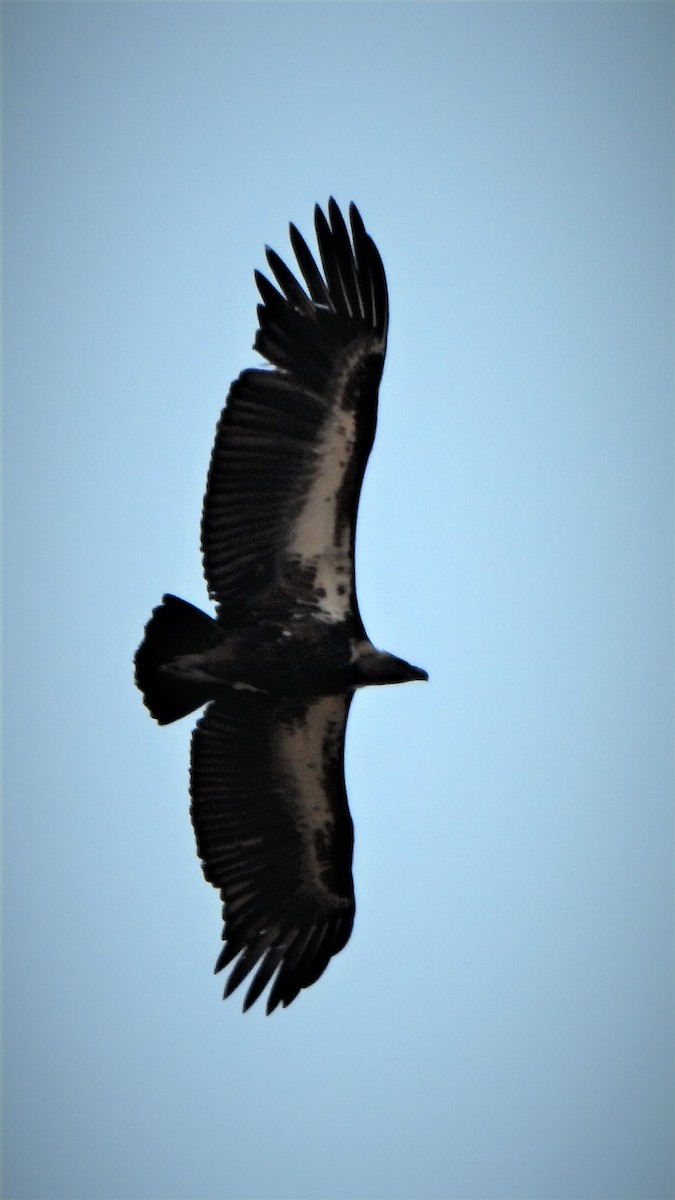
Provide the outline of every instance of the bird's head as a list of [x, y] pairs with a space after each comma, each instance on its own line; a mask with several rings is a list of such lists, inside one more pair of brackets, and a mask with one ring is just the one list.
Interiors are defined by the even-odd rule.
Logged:
[[378, 650], [369, 643], [362, 643], [358, 648], [354, 660], [360, 684], [364, 686], [371, 684], [389, 684], [428, 680], [428, 674], [424, 669], [416, 667], [405, 660], [387, 652]]

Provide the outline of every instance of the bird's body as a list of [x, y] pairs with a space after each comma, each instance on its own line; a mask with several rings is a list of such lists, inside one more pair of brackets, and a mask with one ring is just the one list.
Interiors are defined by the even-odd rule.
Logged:
[[220, 889], [224, 903], [225, 945], [216, 969], [236, 960], [226, 988], [226, 996], [257, 965], [244, 1005], [251, 1005], [275, 975], [266, 1008], [290, 1004], [300, 989], [313, 983], [349, 938], [355, 910], [351, 866], [353, 835], [344, 782], [344, 735], [353, 690], [361, 686], [426, 678], [426, 672], [374, 647], [367, 637], [357, 606], [354, 573], [354, 539], [361, 482], [375, 433], [378, 388], [384, 360], [388, 318], [387, 288], [381, 259], [354, 206], [350, 206], [351, 239], [336, 203], [329, 201], [329, 222], [317, 206], [315, 213], [323, 276], [294, 226], [290, 237], [308, 290], [304, 290], [273, 250], [266, 253], [282, 293], [256, 272], [262, 299], [255, 345], [275, 369], [244, 371], [232, 386], [217, 429], [202, 517], [202, 553], [210, 595], [218, 602], [215, 619], [170, 594], [152, 614], [136, 657], [136, 679], [151, 713], [162, 725], [209, 704], [193, 735], [191, 775], [192, 816], [205, 877]]

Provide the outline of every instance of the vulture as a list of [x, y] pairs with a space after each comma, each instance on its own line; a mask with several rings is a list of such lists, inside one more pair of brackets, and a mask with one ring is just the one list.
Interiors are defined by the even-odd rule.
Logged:
[[319, 978], [350, 937], [356, 908], [352, 873], [353, 831], [344, 778], [345, 729], [354, 691], [361, 686], [427, 680], [427, 672], [371, 644], [360, 617], [355, 588], [354, 545], [359, 494], [374, 436], [388, 325], [388, 295], [383, 263], [354, 203], [349, 206], [349, 227], [332, 197], [326, 209], [314, 208], [319, 261], [292, 223], [289, 237], [300, 272], [295, 275], [269, 246], [265, 253], [276, 287], [260, 271], [254, 274], [261, 298], [254, 347], [270, 366], [244, 370], [232, 384], [217, 427], [203, 505], [201, 539], [204, 573], [217, 612], [214, 618], [174, 595], [166, 594], [151, 616], [135, 658], [135, 678], [148, 711], [160, 725], [170, 723], [206, 705], [192, 734], [190, 774], [191, 815], [204, 877], [219, 890], [223, 904], [223, 947], [214, 970], [231, 967], [224, 992], [227, 997], [253, 971], [242, 1007], [246, 1011], [270, 985], [266, 1012], [286, 1006]]

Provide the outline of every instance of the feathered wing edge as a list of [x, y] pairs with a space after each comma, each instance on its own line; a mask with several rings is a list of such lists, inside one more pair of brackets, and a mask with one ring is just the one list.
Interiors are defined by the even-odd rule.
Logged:
[[323, 277], [305, 240], [294, 225], [290, 225], [291, 244], [306, 286], [307, 293], [277, 253], [266, 247], [267, 259], [280, 291], [259, 271], [254, 274], [263, 302], [258, 307], [259, 328], [253, 346], [275, 367], [292, 375], [297, 382], [324, 395], [330, 386], [340, 355], [356, 338], [372, 338], [372, 349], [384, 357], [388, 324], [388, 298], [385, 272], [379, 252], [366, 230], [358, 210], [353, 203], [349, 207], [351, 238], [337, 202], [331, 197], [328, 206], [328, 219], [319, 206], [315, 206], [315, 225]]
[[302, 989], [314, 983], [349, 939], [354, 919], [354, 898], [351, 871], [353, 831], [344, 784], [344, 736], [351, 694], [310, 699], [302, 702], [276, 701], [246, 693], [233, 694], [230, 699], [211, 704], [193, 733], [191, 768], [192, 819], [205, 878], [222, 892], [225, 944], [216, 965], [216, 972], [234, 963], [224, 991], [227, 998], [256, 966], [243, 1006], [244, 1012], [255, 1002], [276, 974], [267, 1002], [267, 1012], [291, 1003]]
[[273, 250], [267, 249], [268, 261], [281, 292], [260, 272], [255, 274], [263, 301], [258, 307], [259, 327], [254, 345], [276, 369], [245, 370], [233, 384], [219, 422], [209, 470], [202, 519], [202, 553], [209, 593], [226, 621], [255, 605], [257, 596], [279, 587], [289, 533], [318, 469], [327, 469], [337, 478], [335, 467], [318, 468], [317, 453], [326, 430], [341, 405], [354, 413], [357, 435], [349, 463], [341, 465], [340, 503], [355, 522], [361, 482], [375, 432], [378, 388], [384, 360], [388, 320], [387, 284], [381, 258], [353, 203], [350, 207], [351, 238], [336, 202], [330, 199], [327, 218], [317, 205], [315, 217], [319, 254], [325, 279], [300, 233], [291, 225], [291, 240], [307, 291]]

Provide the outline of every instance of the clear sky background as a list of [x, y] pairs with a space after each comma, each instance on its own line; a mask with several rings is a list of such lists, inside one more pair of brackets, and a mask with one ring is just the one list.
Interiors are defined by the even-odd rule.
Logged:
[[[494, 4], [22, 3], [4, 3], [4, 589], [6, 689], [4, 711], [4, 1196], [9, 1200], [664, 1200], [672, 1195], [672, 504], [672, 6], [658, 3]], [[289, 219], [312, 237], [312, 207], [329, 197], [357, 202], [387, 266], [392, 315], [376, 445], [362, 498], [357, 567], [362, 612], [374, 642], [428, 668], [430, 683], [359, 694], [349, 721], [346, 770], [356, 833], [357, 918], [352, 939], [318, 984], [272, 1018], [219, 997], [220, 900], [200, 875], [188, 813], [187, 770], [191, 719], [161, 730], [150, 721], [132, 684], [132, 657], [150, 610], [166, 589], [206, 605], [197, 541], [201, 501], [215, 424], [231, 378], [254, 361], [254, 267], [263, 267], [266, 241], [287, 256]]]

